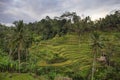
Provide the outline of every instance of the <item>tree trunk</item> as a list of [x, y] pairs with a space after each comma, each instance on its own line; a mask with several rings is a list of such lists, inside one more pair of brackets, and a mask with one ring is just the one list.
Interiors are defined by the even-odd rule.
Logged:
[[12, 53], [12, 49], [10, 49], [9, 52], [9, 60], [10, 58]]
[[94, 53], [94, 56], [92, 68], [91, 80], [95, 80], [94, 79], [95, 68], [96, 60], [96, 53]]
[[18, 51], [18, 56], [19, 68], [19, 74], [20, 72], [20, 48]]
[[26, 48], [26, 62], [27, 62], [28, 50]]
[[79, 30], [78, 35], [78, 45], [80, 49], [80, 41], [81, 35]]

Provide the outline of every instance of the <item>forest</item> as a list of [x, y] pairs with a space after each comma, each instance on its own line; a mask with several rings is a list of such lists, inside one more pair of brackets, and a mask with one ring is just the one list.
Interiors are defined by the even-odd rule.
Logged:
[[90, 16], [82, 17], [78, 15], [74, 12], [66, 12], [59, 16], [52, 18], [48, 16], [45, 17], [45, 18], [38, 21], [26, 23], [22, 20], [15, 21], [13, 22], [13, 26], [9, 26], [3, 25], [1, 22], [0, 27], [0, 80], [120, 80], [120, 10], [118, 10], [113, 13], [107, 15], [103, 18], [99, 18], [98, 20], [93, 21]]

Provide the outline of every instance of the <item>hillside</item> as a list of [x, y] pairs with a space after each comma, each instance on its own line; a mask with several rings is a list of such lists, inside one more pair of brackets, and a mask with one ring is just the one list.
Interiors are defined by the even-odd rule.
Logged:
[[[81, 72], [78, 74], [83, 76], [81, 77], [85, 77], [88, 76], [91, 72], [92, 63], [93, 59], [93, 53], [91, 48], [92, 42], [91, 37], [91, 33], [87, 34], [82, 35], [79, 39], [78, 35], [74, 34], [68, 34], [62, 37], [56, 37], [52, 39], [44, 41], [40, 41], [39, 43], [33, 44], [31, 48], [30, 47], [30, 52], [36, 54], [38, 57], [39, 53], [41, 56], [38, 61], [37, 64], [37, 66], [42, 67], [54, 67], [56, 70], [56, 75], [57, 73], [57, 69], [62, 68], [61, 72], [74, 72], [75, 75], [77, 72]], [[106, 32], [100, 32], [101, 36], [101, 40], [103, 43], [112, 42], [114, 45], [119, 46], [119, 40], [116, 40], [115, 37], [116, 34], [120, 34], [119, 33], [113, 32], [114, 33]], [[119, 58], [117, 53], [112, 57], [113, 61], [116, 60], [114, 61], [120, 62]], [[98, 61], [96, 67], [101, 67], [104, 65], [101, 65]], [[100, 57], [102, 52], [99, 52], [98, 54], [98, 58]], [[68, 70], [65, 70], [67, 66]], [[105, 40], [108, 39], [109, 41]]]

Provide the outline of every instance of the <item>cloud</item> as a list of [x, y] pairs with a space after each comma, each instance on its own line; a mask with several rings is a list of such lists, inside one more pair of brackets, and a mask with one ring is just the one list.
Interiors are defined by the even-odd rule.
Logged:
[[13, 22], [13, 21], [22, 19], [23, 20], [26, 22], [31, 22], [41, 20], [39, 19], [43, 18], [48, 15], [48, 16], [53, 17], [55, 16], [59, 16], [66, 11], [75, 12], [77, 12], [78, 15], [80, 15], [84, 14], [86, 16], [91, 16], [93, 20], [99, 18], [99, 17], [103, 17], [107, 14], [109, 14], [109, 12], [115, 9], [119, 9], [120, 5], [120, 0], [0, 0], [0, 23], [6, 23], [8, 24]]

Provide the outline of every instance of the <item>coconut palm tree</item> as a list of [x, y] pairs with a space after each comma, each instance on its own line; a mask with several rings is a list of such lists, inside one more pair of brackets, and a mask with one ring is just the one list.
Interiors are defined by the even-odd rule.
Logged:
[[98, 53], [98, 52], [100, 49], [101, 48], [102, 48], [100, 40], [100, 34], [97, 33], [99, 32], [95, 32], [93, 33], [91, 39], [92, 37], [92, 49], [94, 57], [93, 58], [93, 62], [92, 69], [91, 80], [94, 80], [95, 69], [96, 61], [96, 57]]
[[24, 24], [22, 20], [14, 22], [15, 26], [14, 32], [15, 34], [15, 39], [12, 41], [16, 43], [15, 45], [17, 48], [18, 59], [19, 67], [19, 74], [20, 72], [20, 67], [21, 59], [20, 59], [22, 51], [23, 51], [25, 43], [24, 34], [25, 36], [24, 31]]

